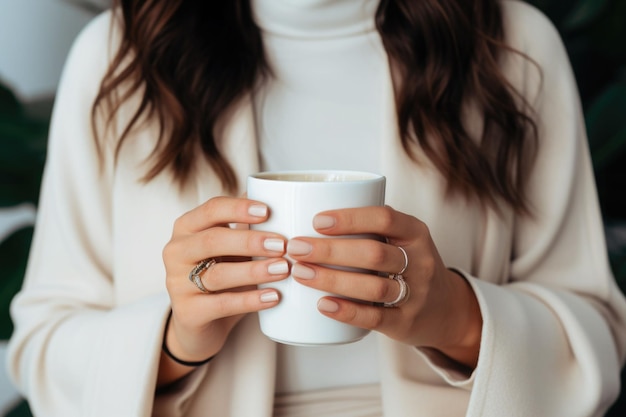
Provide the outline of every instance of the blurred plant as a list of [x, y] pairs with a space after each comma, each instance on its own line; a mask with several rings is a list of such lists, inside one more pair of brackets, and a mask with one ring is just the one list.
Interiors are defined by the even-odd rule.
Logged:
[[[0, 84], [0, 211], [29, 202], [34, 205], [37, 201], [45, 157], [48, 120], [31, 116], [8, 88]], [[33, 227], [29, 226], [9, 230], [10, 235], [4, 240], [0, 239], [0, 340], [8, 340], [13, 330], [13, 326], [9, 314], [10, 301], [19, 290], [22, 284], [33, 231]], [[31, 417], [27, 402], [22, 401], [6, 416], [19, 417]]]
[[0, 156], [0, 206], [9, 206], [27, 202], [36, 203], [38, 198], [41, 175], [45, 157], [48, 120], [42, 120], [29, 115], [13, 93], [6, 87], [0, 84], [0, 147], [1, 151]]
[[[38, 198], [41, 177], [45, 156], [48, 121], [35, 118], [28, 114], [12, 92], [0, 84], [0, 207], [4, 208], [19, 205], [27, 202], [35, 204]], [[15, 231], [5, 240], [0, 242], [0, 269], [2, 276], [0, 283], [0, 340], [8, 339], [12, 331], [12, 325], [8, 311], [10, 301], [21, 286], [32, 233], [32, 227]]]

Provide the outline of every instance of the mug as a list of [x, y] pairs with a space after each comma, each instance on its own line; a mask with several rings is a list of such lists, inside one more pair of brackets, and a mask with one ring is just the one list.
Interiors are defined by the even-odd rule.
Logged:
[[[312, 224], [314, 216], [320, 212], [335, 209], [374, 206], [382, 206], [384, 202], [386, 180], [384, 176], [368, 172], [325, 170], [307, 170], [303, 171], [286, 171], [264, 172], [248, 176], [247, 191], [248, 198], [265, 203], [269, 208], [269, 219], [264, 223], [250, 225], [251, 229], [278, 233], [289, 239], [300, 236], [305, 237], [329, 237], [316, 232]], [[282, 281], [259, 285], [260, 288], [275, 288], [281, 293], [281, 300], [277, 306], [259, 312], [261, 331], [272, 340], [286, 344], [305, 346], [342, 344], [358, 341], [368, 334], [369, 330], [359, 328], [328, 318], [318, 311], [317, 306], [319, 298], [333, 294], [304, 286], [290, 276]], [[343, 236], [343, 238], [361, 238], [369, 236], [357, 235]]]

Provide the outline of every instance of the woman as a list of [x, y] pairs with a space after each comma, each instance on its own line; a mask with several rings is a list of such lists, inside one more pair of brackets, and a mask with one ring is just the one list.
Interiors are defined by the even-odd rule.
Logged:
[[[83, 31], [69, 58], [56, 104], [36, 235], [26, 281], [11, 310], [17, 327], [10, 346], [11, 372], [37, 415], [291, 416], [295, 415], [476, 416], [601, 416], [619, 393], [618, 375], [626, 350], [626, 304], [610, 273], [575, 82], [557, 32], [535, 9], [516, 1], [296, 1], [171, 2], [122, 0]], [[288, 241], [276, 234], [247, 230], [246, 225], [265, 221], [269, 209], [261, 202], [240, 197], [246, 176], [260, 169], [339, 168], [378, 171], [387, 177], [387, 207], [321, 212], [313, 224], [331, 239], [296, 238]], [[256, 284], [283, 280], [290, 272], [303, 284], [364, 302], [327, 297], [319, 301], [319, 311], [334, 319], [374, 330], [371, 337], [350, 345], [317, 349], [278, 346], [260, 334], [255, 312], [278, 305], [281, 296], [273, 289], [258, 290]], [[321, 265], [341, 265], [402, 274], [409, 290], [405, 298], [395, 280], [331, 270]], [[375, 233], [387, 239], [380, 242], [357, 240], [348, 244], [332, 235]]]

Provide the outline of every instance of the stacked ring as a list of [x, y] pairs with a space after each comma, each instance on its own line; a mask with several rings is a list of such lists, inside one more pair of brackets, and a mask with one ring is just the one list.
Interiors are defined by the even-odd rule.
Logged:
[[401, 270], [397, 273], [389, 274], [388, 278], [394, 280], [399, 283], [400, 290], [398, 295], [396, 299], [391, 302], [387, 302], [383, 303], [383, 307], [397, 307], [407, 301], [409, 297], [410, 291], [409, 287], [404, 278], [402, 274], [407, 270], [409, 263], [408, 255], [404, 248], [398, 246], [398, 249], [402, 252], [404, 259], [404, 264]]

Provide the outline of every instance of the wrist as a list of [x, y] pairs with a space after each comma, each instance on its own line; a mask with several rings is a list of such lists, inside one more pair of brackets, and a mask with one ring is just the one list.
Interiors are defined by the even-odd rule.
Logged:
[[482, 316], [478, 302], [471, 285], [461, 274], [449, 269], [446, 278], [449, 284], [446, 304], [455, 307], [447, 309], [448, 313], [447, 325], [443, 326], [446, 330], [439, 346], [431, 346], [455, 361], [472, 369], [476, 367], [480, 348], [482, 329]]
[[183, 359], [179, 357], [172, 353], [168, 347], [168, 342], [167, 344], [168, 336], [168, 332], [172, 316], [172, 312], [171, 309], [166, 321], [163, 340], [162, 347], [162, 351], [171, 359], [178, 364], [188, 367], [196, 367], [201, 366], [211, 361], [216, 355], [212, 355], [205, 359], [197, 360], [189, 360]]

